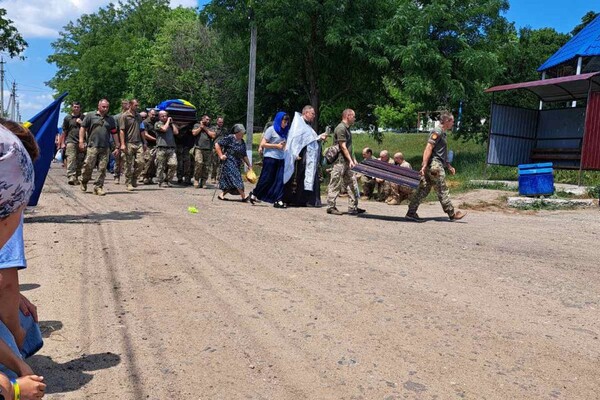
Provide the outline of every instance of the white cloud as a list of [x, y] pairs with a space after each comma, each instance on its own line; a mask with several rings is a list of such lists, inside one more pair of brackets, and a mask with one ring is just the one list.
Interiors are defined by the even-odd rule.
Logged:
[[[45, 93], [38, 93], [18, 92], [17, 100], [20, 108], [20, 114], [22, 115], [23, 121], [28, 120], [46, 107], [54, 100], [52, 91], [50, 90]], [[5, 106], [8, 106], [8, 94], [5, 90]]]
[[[38, 37], [49, 38], [54, 38], [58, 37], [59, 31], [70, 21], [74, 21], [83, 14], [90, 14], [109, 4], [111, 0], [5, 0], [1, 2], [1, 6], [7, 10], [7, 17], [14, 21], [16, 27], [25, 39]], [[197, 0], [171, 0], [171, 6], [197, 7], [198, 3]]]

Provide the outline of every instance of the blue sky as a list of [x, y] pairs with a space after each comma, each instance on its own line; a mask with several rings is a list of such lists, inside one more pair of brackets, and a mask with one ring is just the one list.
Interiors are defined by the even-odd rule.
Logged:
[[[55, 40], [61, 28], [71, 19], [75, 19], [84, 13], [91, 13], [108, 4], [109, 0], [0, 0], [0, 7], [6, 8], [8, 18], [12, 19], [17, 27], [29, 44], [25, 54], [26, 60], [11, 60], [4, 57], [6, 62], [5, 104], [8, 104], [8, 89], [13, 80], [17, 82], [17, 93], [23, 120], [30, 118], [52, 101], [52, 91], [44, 83], [52, 78], [56, 70], [55, 66], [46, 63], [47, 56], [52, 53], [51, 42]], [[556, 0], [511, 0], [511, 8], [505, 16], [518, 27], [529, 26], [533, 28], [552, 27], [561, 32], [570, 32], [574, 26], [578, 24], [585, 13], [590, 10], [600, 12], [600, 5], [597, 1], [583, 0], [560, 1]], [[202, 6], [207, 0], [172, 0], [173, 5]]]

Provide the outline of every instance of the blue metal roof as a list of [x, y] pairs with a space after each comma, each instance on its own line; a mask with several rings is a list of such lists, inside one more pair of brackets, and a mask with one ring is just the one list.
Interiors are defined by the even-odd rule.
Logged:
[[542, 72], [577, 57], [596, 56], [600, 56], [600, 14], [582, 30], [546, 61], [543, 65], [538, 68], [538, 72]]

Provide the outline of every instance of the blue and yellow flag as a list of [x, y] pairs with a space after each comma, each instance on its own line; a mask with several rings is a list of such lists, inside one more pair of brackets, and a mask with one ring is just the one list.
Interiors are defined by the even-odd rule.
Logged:
[[29, 129], [35, 137], [40, 150], [40, 157], [34, 162], [35, 178], [35, 189], [29, 201], [29, 206], [36, 206], [42, 191], [50, 166], [55, 154], [55, 137], [58, 131], [58, 118], [60, 113], [61, 103], [68, 93], [66, 92], [61, 95], [47, 107], [22, 125]]

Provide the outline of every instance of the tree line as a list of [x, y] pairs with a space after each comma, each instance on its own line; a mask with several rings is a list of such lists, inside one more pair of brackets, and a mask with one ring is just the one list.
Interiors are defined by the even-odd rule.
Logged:
[[588, 12], [570, 34], [562, 34], [551, 28], [536, 29], [526, 28], [518, 29], [503, 16], [510, 6], [507, 0], [309, 0], [284, 1], [278, 0], [212, 0], [201, 10], [169, 7], [169, 0], [122, 0], [68, 23], [52, 44], [54, 52], [47, 60], [58, 67], [58, 72], [47, 84], [58, 92], [69, 91], [69, 100], [79, 100], [85, 109], [95, 109], [98, 99], [106, 97], [112, 101], [111, 108], [116, 112], [120, 99], [136, 97], [143, 105], [151, 106], [170, 98], [183, 98], [193, 103], [202, 113], [225, 115], [229, 124], [245, 120], [248, 76], [250, 23], [257, 24], [258, 37], [255, 120], [264, 123], [279, 110], [294, 111], [309, 103], [318, 111], [318, 122], [321, 126], [337, 122], [343, 108], [357, 109], [357, 120], [363, 124], [406, 129], [415, 128], [417, 111], [441, 109], [462, 110], [460, 134], [466, 138], [485, 139], [482, 118], [488, 117], [490, 98], [482, 92], [492, 85], [540, 79], [535, 69], [597, 15], [593, 12]]

